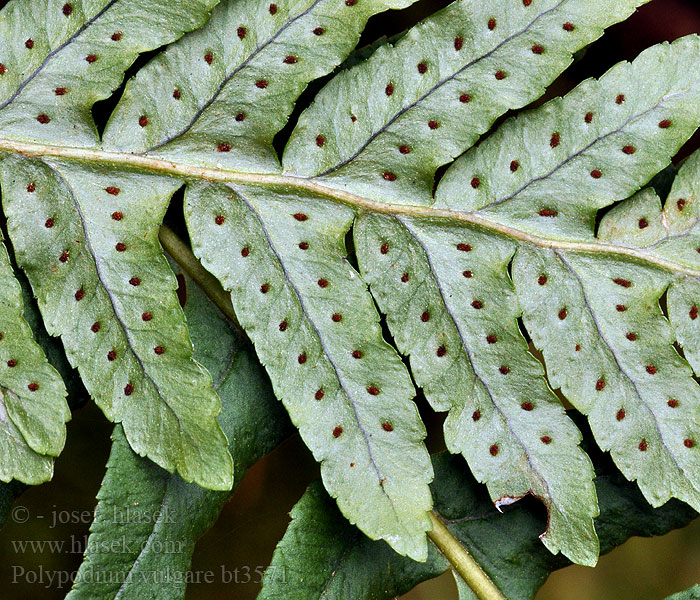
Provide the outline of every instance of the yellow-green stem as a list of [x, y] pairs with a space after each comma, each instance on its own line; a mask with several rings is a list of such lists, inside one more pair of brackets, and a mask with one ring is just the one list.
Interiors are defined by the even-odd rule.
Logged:
[[243, 332], [233, 308], [229, 294], [222, 287], [216, 278], [208, 272], [204, 268], [185, 243], [167, 225], [161, 225], [159, 233], [159, 238], [162, 245], [165, 250], [202, 290], [228, 319], [242, 332]]
[[435, 513], [431, 511], [430, 516], [433, 528], [428, 534], [431, 540], [437, 547], [475, 594], [479, 600], [507, 600], [467, 550], [452, 534], [446, 526]]
[[92, 162], [172, 176], [188, 180], [203, 180], [222, 183], [234, 183], [299, 190], [353, 207], [357, 210], [387, 215], [429, 219], [450, 223], [476, 226], [518, 241], [545, 248], [597, 254], [601, 253], [629, 258], [676, 273], [700, 278], [700, 270], [695, 269], [640, 249], [595, 241], [585, 242], [557, 240], [540, 237], [495, 221], [476, 212], [466, 212], [415, 205], [395, 205], [377, 201], [332, 187], [313, 179], [289, 175], [258, 173], [249, 173], [217, 168], [198, 167], [153, 157], [88, 148], [64, 147], [18, 141], [0, 138], [0, 152], [11, 152], [33, 157], [49, 157], [88, 162]]

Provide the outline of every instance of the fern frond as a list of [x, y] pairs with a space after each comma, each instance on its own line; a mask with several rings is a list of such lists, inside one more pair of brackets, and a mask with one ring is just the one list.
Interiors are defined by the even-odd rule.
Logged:
[[[697, 390], [689, 369], [672, 348], [673, 337], [657, 306], [671, 276], [609, 256], [521, 246], [512, 262], [512, 283], [507, 271], [518, 244], [482, 230], [406, 218], [391, 219], [375, 217], [361, 218], [355, 232], [359, 261], [401, 350], [411, 355], [414, 374], [436, 408], [451, 411], [445, 427], [449, 448], [464, 453], [478, 478], [488, 483], [493, 499], [531, 492], [543, 498], [550, 511], [550, 529], [542, 541], [579, 561], [595, 560], [597, 552], [590, 519], [597, 514], [592, 489], [584, 483], [593, 472], [575, 445], [577, 438], [542, 376], [540, 365], [529, 353], [516, 323], [522, 309], [527, 330], [544, 354], [552, 387], [560, 387], [578, 408], [591, 416], [591, 425], [601, 446], [609, 450], [626, 476], [635, 479], [655, 507], [674, 495], [698, 507], [698, 456], [683, 445], [698, 428], [692, 417], [679, 428], [665, 403], [675, 394], [687, 397], [690, 416], [697, 410]], [[618, 65], [599, 81], [588, 81], [565, 97], [505, 123], [495, 134], [450, 167], [437, 189], [437, 204], [459, 214], [475, 215], [556, 248], [556, 240], [593, 240], [596, 210], [628, 196], [663, 167], [698, 125], [698, 38], [694, 36], [644, 52], [632, 65]], [[654, 64], [666, 64], [667, 72], [642, 88], [640, 79]], [[588, 539], [588, 554], [580, 554], [583, 539]], [[384, 253], [384, 240], [392, 240], [391, 249]], [[560, 440], [565, 445], [550, 455]]]
[[[172, 179], [142, 177], [130, 172], [105, 171], [92, 167], [11, 156], [0, 161], [4, 207], [18, 262], [27, 272], [49, 333], [62, 337], [70, 362], [79, 369], [87, 388], [109, 418], [121, 423], [133, 448], [169, 471], [178, 470], [185, 479], [216, 489], [229, 489], [232, 482], [232, 465], [225, 438], [215, 419], [221, 409], [208, 374], [191, 359], [192, 347], [175, 291], [176, 285], [156, 237], [171, 194], [181, 185]], [[1, 38], [0, 49], [3, 72], [0, 81], [0, 123], [4, 136], [30, 139], [48, 144], [93, 147], [100, 144], [89, 109], [95, 101], [108, 97], [138, 53], [172, 41], [203, 23], [215, 2], [161, 2], [136, 5], [113, 0], [95, 3], [65, 11], [56, 3], [13, 2], [2, 15], [4, 28], [11, 27], [15, 35]], [[29, 37], [21, 47], [15, 42], [25, 34]]]
[[[559, 2], [533, 9], [520, 5], [514, 12], [518, 15], [485, 15], [490, 9], [469, 3], [457, 3], [415, 28], [393, 48], [388, 45], [380, 48], [369, 60], [336, 76], [301, 117], [292, 135], [284, 156], [285, 170], [296, 175], [314, 175], [326, 185], [343, 187], [370, 197], [378, 193], [383, 200], [401, 197], [403, 202], [424, 202], [431, 189], [434, 170], [475, 140], [500, 113], [528, 102], [571, 61], [571, 53], [601, 34], [603, 27], [627, 16], [637, 3], [624, 4], [604, 16], [591, 3], [577, 16], [587, 24], [573, 35], [567, 30], [548, 44], [546, 57], [530, 43], [528, 51], [533, 60], [542, 59], [536, 70], [529, 63], [513, 65], [512, 74], [518, 83], [519, 96], [498, 90], [502, 102], [494, 103], [492, 97], [471, 105], [473, 90], [457, 92], [455, 87], [469, 81], [472, 86], [485, 86], [495, 79], [488, 65], [511, 52], [566, 13], [566, 3]], [[345, 322], [364, 332], [376, 331], [376, 317], [368, 301], [348, 291], [345, 283], [350, 277], [332, 278], [333, 286], [321, 313], [313, 309], [321, 296], [314, 282], [330, 280], [324, 273], [335, 273], [339, 268], [328, 260], [329, 255], [352, 277], [352, 271], [341, 262], [346, 250], [338, 244], [351, 225], [350, 211], [319, 206], [308, 195], [295, 202], [297, 195], [271, 189], [263, 194], [230, 186], [210, 191], [208, 203], [199, 195], [188, 195], [186, 213], [195, 251], [226, 288], [234, 291], [234, 304], [238, 313], [256, 307], [246, 325], [252, 328], [269, 301], [256, 290], [263, 281], [252, 284], [241, 272], [245, 265], [259, 277], [260, 269], [248, 255], [222, 266], [220, 256], [250, 252], [252, 240], [268, 239], [282, 274], [296, 290], [297, 299], [318, 336], [336, 330], [345, 331]], [[395, 385], [401, 380], [398, 366], [388, 353], [370, 358], [368, 363], [353, 365], [352, 352], [360, 350], [364, 362], [366, 352], [352, 337], [322, 342], [320, 346], [332, 366], [340, 362], [333, 355], [336, 348], [359, 393], [349, 395], [356, 423], [366, 440], [369, 460], [356, 461], [351, 453], [351, 464], [370, 471], [363, 489], [377, 490], [376, 482], [392, 481], [392, 473], [382, 466], [383, 459], [375, 460], [372, 439], [386, 437], [382, 429], [389, 429], [393, 440], [402, 435], [415, 442], [422, 437], [415, 418], [395, 401], [403, 394]], [[531, 491], [553, 506], [553, 530], [558, 540], [550, 543], [553, 549], [559, 549], [566, 539], [587, 539], [587, 550], [576, 558], [583, 562], [595, 561], [597, 545], [592, 523], [596, 510], [590, 462], [577, 448], [578, 433], [568, 422], [541, 378], [541, 395], [551, 407], [549, 413], [558, 439], [565, 440], [572, 459], [571, 471], [557, 493], [548, 489], [554, 472], [561, 473], [553, 461], [560, 451], [552, 452], [547, 476], [535, 469], [493, 487], [495, 497], [517, 497]], [[396, 513], [397, 498], [404, 498], [412, 511], [392, 523], [390, 530], [357, 518], [356, 472], [347, 468], [347, 449], [341, 449], [342, 459], [330, 462], [323, 438], [346, 432], [346, 419], [338, 419], [338, 408], [327, 404], [337, 423], [322, 421], [320, 441], [316, 416], [307, 427], [304, 415], [312, 415], [313, 399], [324, 393], [322, 378], [313, 378], [301, 394], [305, 399], [295, 420], [317, 457], [324, 462], [324, 481], [346, 516], [372, 537], [391, 538], [390, 532], [406, 527], [407, 522], [426, 527], [426, 518], [416, 518], [430, 505], [425, 499], [416, 503], [416, 496], [399, 487], [378, 520]], [[275, 383], [287, 380], [289, 372], [300, 372], [286, 342], [277, 342], [293, 336], [280, 336], [278, 329], [287, 323], [285, 310], [289, 300], [275, 303], [280, 311], [254, 339]], [[269, 213], [268, 224], [260, 217], [264, 231], [247, 230], [245, 239], [235, 239], [233, 231], [243, 219], [234, 202], [252, 207], [253, 212]], [[523, 421], [520, 431], [508, 434], [521, 459], [504, 450], [500, 460], [515, 465], [529, 462], [527, 454], [543, 445], [533, 430], [533, 440], [525, 449], [516, 441], [530, 425]], [[422, 467], [423, 475], [419, 475], [415, 452], [411, 455], [400, 437], [397, 450], [412, 463], [412, 468], [400, 467], [403, 480], [415, 490], [415, 481], [429, 482], [429, 469]], [[326, 237], [330, 231], [336, 230], [336, 248], [331, 251], [317, 239], [307, 239], [314, 228]], [[455, 396], [466, 399], [470, 393], [469, 383], [453, 384], [465, 374], [455, 371], [452, 390]], [[583, 504], [567, 492], [571, 488], [578, 489], [588, 512], [576, 522], [569, 518]], [[306, 281], [303, 286], [293, 284], [297, 261], [302, 261]], [[385, 166], [384, 157], [394, 155], [404, 162], [399, 169]], [[456, 106], [476, 120], [458, 126]], [[269, 365], [281, 351], [286, 352], [277, 375]], [[383, 239], [376, 247], [386, 257], [388, 245], [402, 246], [401, 239], [387, 243]], [[438, 344], [425, 355], [443, 358], [445, 345]], [[435, 59], [425, 60], [424, 54], [434, 47], [442, 48]], [[340, 226], [329, 225], [327, 216], [332, 210]], [[370, 426], [364, 414], [368, 401], [372, 407]], [[445, 150], [453, 136], [462, 145]], [[440, 106], [437, 117], [428, 117], [433, 105]], [[420, 195], [403, 183], [424, 188]], [[277, 231], [285, 232], [279, 241], [270, 239]], [[388, 464], [401, 464], [391, 452]], [[344, 375], [336, 369], [337, 378], [343, 388]], [[425, 176], [414, 169], [419, 162], [425, 170]], [[271, 345], [271, 355], [260, 349], [262, 345]], [[260, 198], [254, 204], [240, 195]], [[221, 221], [233, 225], [216, 227], [219, 216]], [[275, 113], [275, 109], [264, 114], [267, 121]], [[503, 428], [507, 420], [499, 417], [498, 426]], [[341, 162], [332, 167], [321, 160]], [[496, 472], [491, 465], [483, 467], [483, 471]], [[462, 451], [463, 447], [450, 443], [453, 450]], [[356, 241], [359, 258], [363, 245]], [[541, 369], [533, 360], [530, 369]], [[405, 531], [420, 532], [414, 525]], [[299, 395], [295, 389], [293, 399], [297, 404]], [[337, 173], [349, 172], [345, 180]], [[373, 492], [373, 497], [384, 498], [381, 493]], [[566, 530], [558, 534], [560, 522]], [[597, 20], [590, 18], [586, 11], [596, 15]], [[373, 163], [371, 171], [363, 160]], [[424, 341], [423, 335], [418, 333], [417, 340]], [[248, 293], [239, 299], [238, 294], [243, 291]], [[293, 348], [304, 349], [297, 342]], [[498, 452], [495, 442], [491, 451]], [[397, 76], [396, 65], [402, 65]], [[367, 310], [356, 310], [364, 304]], [[335, 481], [350, 485], [341, 487]], [[472, 462], [472, 468], [482, 471]]]
[[[449, 450], [462, 454], [499, 507], [530, 493], [544, 500], [551, 518], [542, 539], [549, 549], [584, 564], [594, 564], [599, 548], [593, 522], [598, 510], [591, 461], [579, 445], [582, 436], [551, 389], [558, 387], [590, 420], [595, 437], [655, 506], [674, 496], [700, 507], [699, 392], [691, 368], [672, 344], [679, 341], [693, 367], [700, 368], [697, 321], [700, 268], [696, 242], [698, 163], [694, 156], [681, 171], [664, 210], [652, 191], [637, 192], [664, 166], [700, 124], [700, 40], [695, 35], [657, 46], [560, 98], [506, 121], [478, 145], [470, 149], [501, 115], [535, 101], [581, 50], [645, 0], [504, 0], [494, 3], [460, 0], [331, 78], [296, 123], [280, 164], [272, 145], [306, 85], [331, 71], [349, 55], [370, 15], [410, 4], [410, 0], [300, 0], [289, 3], [221, 2], [201, 29], [216, 1], [107, 2], [59, 5], [14, 0], [1, 15], [0, 30], [13, 27], [13, 35], [0, 37], [0, 173], [10, 238], [37, 296], [49, 332], [61, 336], [70, 359], [108, 417], [120, 423], [132, 448], [186, 479], [219, 490], [231, 485], [232, 469], [210, 376], [193, 360], [190, 337], [156, 233], [171, 197], [185, 180], [185, 215], [193, 250], [226, 290], [295, 425], [321, 464], [323, 481], [345, 516], [368, 535], [415, 559], [426, 559], [432, 472], [411, 376], [436, 411], [448, 411], [444, 434]], [[108, 97], [138, 53], [172, 42], [128, 83], [100, 141], [89, 113], [94, 101]], [[461, 155], [442, 177], [434, 194], [436, 169]], [[546, 370], [530, 351], [529, 340], [542, 350]], [[379, 312], [385, 314], [392, 343], [383, 337]], [[357, 267], [345, 243], [352, 231]], [[659, 305], [667, 289], [668, 320]], [[409, 356], [411, 374], [398, 353]]]
[[[158, 229], [171, 194], [180, 186], [176, 180], [121, 173], [104, 174], [73, 165], [8, 158], [0, 164], [9, 232], [19, 261], [33, 286], [47, 329], [52, 335], [61, 335], [69, 361], [79, 369], [84, 383], [109, 419], [123, 424], [126, 435], [137, 453], [148, 456], [166, 469], [177, 469], [187, 481], [195, 480], [220, 490], [230, 487], [231, 467], [224, 437], [215, 420], [221, 408], [208, 374], [191, 358], [192, 347], [175, 291], [177, 285], [158, 244]], [[30, 193], [26, 188], [27, 180], [35, 187]], [[118, 194], [105, 190], [108, 182]]]
[[[230, 292], [239, 320], [253, 340], [262, 363], [267, 367], [277, 395], [285, 404], [293, 421], [321, 465], [325, 484], [350, 520], [357, 523], [372, 537], [392, 540], [395, 547], [415, 557], [425, 557], [425, 530], [429, 528], [427, 513], [432, 504], [427, 486], [433, 475], [423, 441], [425, 430], [412, 399], [416, 391], [395, 350], [382, 339], [378, 315], [364, 283], [346, 259], [344, 237], [353, 222], [353, 211], [292, 194], [267, 197], [251, 186], [221, 186], [189, 187], [186, 200], [186, 218], [193, 236], [193, 250], [203, 257], [203, 263]], [[218, 225], [216, 215], [224, 215], [225, 221]]]
[[94, 147], [100, 143], [90, 112], [93, 103], [108, 97], [121, 82], [124, 72], [140, 54], [176, 40], [184, 33], [200, 27], [219, 0], [141, 0], [133, 3], [120, 0], [81, 1], [62, 3], [51, 0], [12, 0], [0, 15], [0, 62], [3, 66], [0, 78], [0, 129], [4, 136], [22, 139], [28, 138], [50, 144]]
[[[231, 293], [235, 308], [270, 373], [278, 397], [283, 400], [305, 440], [321, 463], [325, 482], [347, 515], [372, 537], [390, 540], [401, 552], [424, 559], [431, 501], [427, 486], [433, 474], [422, 440], [426, 433], [411, 398], [416, 394], [407, 372], [393, 348], [382, 339], [378, 315], [365, 285], [347, 261], [343, 239], [352, 224], [354, 212], [331, 205], [310, 207], [303, 197], [292, 195], [270, 202], [251, 187], [188, 186], [186, 214], [195, 252]], [[328, 72], [351, 51], [368, 16], [400, 3], [369, 2], [341, 4], [342, 25], [328, 13], [340, 4], [337, 0], [261, 9], [254, 27], [248, 24], [251, 10], [247, 4], [228, 3], [217, 9], [206, 28], [181, 40], [143, 70], [143, 80], [159, 79], [157, 117], [141, 128], [138, 122], [153, 99], [151, 91], [136, 79], [127, 90], [105, 132], [106, 148], [169, 157], [195, 165], [214, 165], [244, 169], [279, 170], [271, 150], [272, 136], [283, 126], [298, 94], [310, 80]], [[183, 89], [181, 73], [205, 63], [210, 66], [203, 88]], [[232, 31], [235, 23], [237, 37], [221, 36], [222, 27]]]
[[[603, 29], [626, 18], [646, 0], [626, 0], [612, 4], [571, 0], [487, 2], [461, 0], [421, 22], [393, 46], [388, 44], [378, 49], [367, 61], [336, 76], [317, 96], [301, 116], [287, 146], [283, 163], [289, 173], [320, 178], [325, 184], [384, 201], [405, 204], [431, 204], [435, 170], [474, 144], [499, 116], [511, 109], [521, 108], [538, 98], [552, 81], [571, 63], [573, 54], [602, 35]], [[314, 142], [319, 134], [326, 141], [320, 149]]]

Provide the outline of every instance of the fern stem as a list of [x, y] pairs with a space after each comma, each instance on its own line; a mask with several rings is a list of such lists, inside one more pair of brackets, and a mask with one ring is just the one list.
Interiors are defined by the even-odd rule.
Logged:
[[204, 268], [188, 247], [171, 228], [162, 224], [159, 231], [159, 239], [164, 249], [173, 259], [190, 277], [239, 331], [244, 337], [245, 335], [234, 311], [229, 294], [224, 290], [216, 278], [208, 272]]
[[452, 534], [435, 513], [431, 511], [430, 516], [432, 523], [432, 531], [428, 532], [429, 537], [475, 594], [479, 600], [507, 600], [467, 550]]
[[187, 180], [203, 180], [213, 182], [275, 187], [302, 190], [313, 195], [347, 205], [357, 210], [393, 216], [437, 220], [457, 225], [476, 226], [514, 240], [544, 248], [593, 254], [601, 253], [628, 258], [675, 273], [700, 278], [700, 271], [646, 251], [630, 247], [595, 241], [588, 242], [568, 241], [543, 238], [495, 221], [476, 212], [464, 212], [418, 205], [388, 204], [328, 186], [311, 178], [271, 173], [250, 173], [217, 168], [198, 167], [147, 156], [87, 148], [78, 148], [32, 143], [0, 138], [0, 152], [10, 152], [32, 157], [51, 157], [82, 162], [95, 162], [123, 168], [127, 168], [177, 177]]

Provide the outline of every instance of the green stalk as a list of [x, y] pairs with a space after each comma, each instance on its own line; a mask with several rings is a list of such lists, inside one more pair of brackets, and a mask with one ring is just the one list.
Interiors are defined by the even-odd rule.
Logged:
[[249, 173], [216, 168], [197, 167], [168, 160], [133, 154], [105, 151], [88, 148], [63, 147], [11, 140], [0, 137], [0, 151], [9, 152], [40, 158], [46, 156], [81, 162], [96, 162], [101, 164], [182, 178], [187, 181], [200, 180], [223, 183], [237, 183], [257, 186], [297, 190], [352, 207], [356, 211], [431, 220], [466, 226], [475, 226], [511, 239], [538, 247], [591, 254], [601, 254], [631, 258], [642, 264], [652, 265], [670, 272], [700, 278], [700, 271], [675, 260], [656, 255], [647, 250], [598, 241], [570, 241], [541, 237], [501, 223], [477, 211], [467, 212], [416, 205], [388, 204], [328, 186], [313, 179], [289, 175], [261, 173]]
[[161, 225], [159, 232], [159, 239], [164, 249], [191, 278], [243, 335], [245, 335], [234, 311], [229, 294], [222, 287], [216, 278], [208, 272], [204, 268], [188, 247], [177, 235], [172, 229], [165, 225]]
[[428, 534], [431, 540], [475, 594], [479, 600], [507, 600], [467, 550], [452, 534], [435, 513], [431, 511], [430, 516], [433, 528]]

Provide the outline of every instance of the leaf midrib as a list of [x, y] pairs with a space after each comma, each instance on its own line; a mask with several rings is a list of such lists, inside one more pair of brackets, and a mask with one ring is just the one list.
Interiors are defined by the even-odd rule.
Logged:
[[700, 269], [695, 269], [634, 247], [618, 245], [593, 240], [588, 242], [545, 238], [498, 222], [482, 215], [478, 211], [466, 212], [420, 205], [389, 204], [325, 185], [311, 178], [271, 173], [251, 173], [226, 169], [194, 166], [170, 160], [132, 154], [79, 147], [60, 146], [14, 140], [0, 137], [0, 151], [42, 159], [46, 157], [130, 169], [171, 176], [187, 180], [203, 180], [215, 183], [234, 183], [301, 191], [352, 207], [358, 211], [436, 221], [458, 226], [475, 226], [511, 239], [538, 247], [591, 254], [606, 254], [627, 258], [674, 273], [700, 278]]

